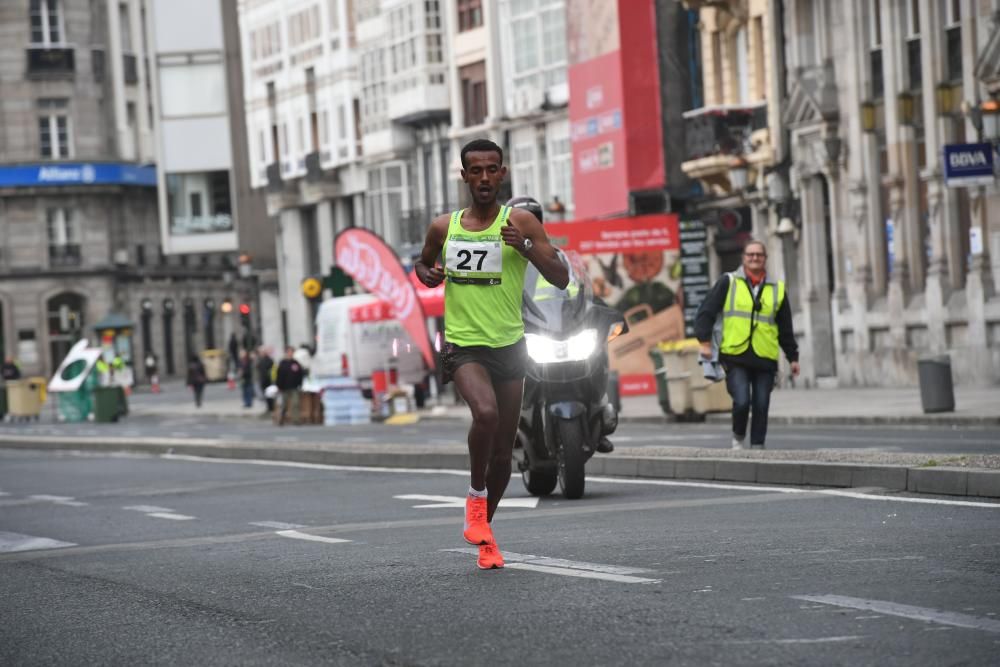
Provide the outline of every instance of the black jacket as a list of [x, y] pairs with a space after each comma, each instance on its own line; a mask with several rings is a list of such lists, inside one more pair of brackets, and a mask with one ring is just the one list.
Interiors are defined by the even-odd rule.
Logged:
[[[701, 304], [696, 315], [694, 328], [697, 339], [702, 342], [711, 340], [713, 327], [717, 317], [723, 310], [729, 287], [730, 274], [725, 274], [716, 283]], [[789, 362], [798, 361], [798, 347], [794, 333], [790, 302], [786, 285], [785, 296], [776, 314], [776, 322], [778, 329], [778, 342]], [[720, 353], [719, 360], [723, 365], [734, 364], [756, 369], [777, 371], [777, 361], [762, 358], [754, 353], [752, 344], [741, 355], [726, 355]], [[746, 281], [741, 269], [736, 279]]]
[[271, 373], [274, 363], [270, 356], [264, 355], [259, 358], [257, 362], [257, 371], [260, 387], [265, 388], [271, 384]]
[[301, 365], [293, 359], [283, 359], [278, 366], [275, 383], [279, 390], [288, 390], [300, 388], [302, 384], [304, 375]]

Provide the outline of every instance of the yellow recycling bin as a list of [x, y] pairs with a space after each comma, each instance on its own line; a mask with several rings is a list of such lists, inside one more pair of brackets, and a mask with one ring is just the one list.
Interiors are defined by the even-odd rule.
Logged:
[[8, 413], [12, 418], [25, 420], [33, 418], [37, 420], [42, 409], [45, 384], [44, 380], [40, 381], [38, 377], [16, 380], [6, 383], [8, 404]]

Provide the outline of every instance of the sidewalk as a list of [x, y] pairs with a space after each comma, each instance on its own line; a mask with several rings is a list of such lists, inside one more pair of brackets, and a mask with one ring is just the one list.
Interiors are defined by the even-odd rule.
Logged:
[[[772, 424], [801, 425], [926, 425], [967, 427], [1000, 425], [1000, 386], [982, 387], [956, 387], [956, 411], [948, 413], [923, 414], [919, 388], [778, 389], [772, 395], [769, 419]], [[166, 417], [172, 416], [232, 418], [260, 417], [263, 403], [258, 399], [252, 409], [242, 408], [238, 390], [228, 390], [224, 382], [206, 386], [204, 406], [196, 409], [189, 390], [180, 383], [170, 383], [158, 394], [149, 393], [148, 389], [141, 388], [130, 398], [130, 411], [135, 415]], [[620, 419], [624, 422], [661, 422], [667, 419], [655, 396], [623, 397]], [[438, 406], [432, 401], [421, 413], [421, 419], [469, 419], [468, 409], [463, 405], [456, 405], [449, 394]], [[727, 421], [730, 415], [722, 413], [707, 416], [710, 421]]]
[[[588, 475], [607, 475], [646, 479], [699, 480], [728, 483], [787, 484], [792, 485], [859, 489], [865, 493], [909, 492], [1000, 499], [1000, 454], [975, 455], [955, 453], [936, 455], [860, 450], [731, 450], [691, 447], [622, 447], [611, 454], [594, 456], [587, 464]], [[155, 455], [182, 455], [217, 458], [278, 460], [306, 464], [444, 469], [467, 469], [469, 454], [461, 442], [416, 444], [393, 441], [391, 434], [383, 442], [357, 443], [340, 439], [345, 432], [331, 427], [329, 440], [306, 442], [292, 436], [218, 439], [209, 438], [80, 434], [70, 438], [57, 434], [0, 433], [0, 448], [109, 451], [127, 451]], [[772, 400], [773, 419], [806, 424], [931, 424], [955, 428], [984, 427], [1000, 423], [1000, 388], [958, 390], [956, 413], [923, 416], [917, 389], [854, 389], [780, 390]], [[263, 418], [261, 400], [249, 409], [243, 408], [237, 392], [219, 383], [206, 388], [204, 407], [195, 408], [189, 390], [176, 383], [157, 395], [139, 390], [130, 401], [131, 415], [207, 419]], [[623, 420], [664, 422], [656, 397], [624, 398]], [[468, 419], [468, 409], [460, 405], [436, 406], [422, 412], [422, 419]], [[729, 415], [711, 415], [711, 419], [725, 421]]]

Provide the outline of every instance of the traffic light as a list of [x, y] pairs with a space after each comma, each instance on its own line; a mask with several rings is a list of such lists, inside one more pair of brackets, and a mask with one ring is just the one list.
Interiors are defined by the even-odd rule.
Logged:
[[249, 330], [251, 327], [250, 316], [251, 310], [251, 306], [247, 303], [241, 303], [239, 306], [239, 311], [242, 325]]

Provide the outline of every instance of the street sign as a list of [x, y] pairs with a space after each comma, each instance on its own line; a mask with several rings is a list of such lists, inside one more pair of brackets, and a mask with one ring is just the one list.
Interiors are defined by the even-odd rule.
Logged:
[[949, 144], [944, 147], [944, 163], [946, 184], [950, 187], [967, 187], [992, 184], [996, 181], [995, 168], [995, 152], [993, 146], [987, 142], [976, 144]]

